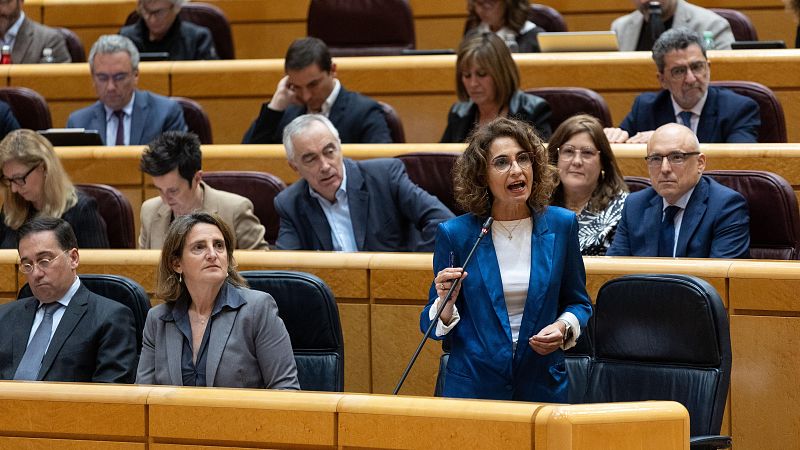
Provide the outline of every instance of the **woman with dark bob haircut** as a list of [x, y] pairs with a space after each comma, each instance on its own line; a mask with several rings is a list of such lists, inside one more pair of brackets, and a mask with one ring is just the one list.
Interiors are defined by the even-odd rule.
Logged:
[[277, 312], [276, 302], [268, 293], [247, 289], [245, 280], [237, 272], [233, 253], [235, 238], [228, 225], [217, 215], [204, 212], [195, 212], [175, 219], [170, 226], [162, 251], [158, 271], [156, 296], [166, 301], [148, 312], [143, 335], [143, 345], [135, 382], [139, 384], [285, 389], [299, 389], [296, 366], [288, 333]]
[[563, 122], [557, 129], [551, 138], [549, 145], [550, 163], [557, 167], [560, 182], [556, 188], [551, 201], [552, 205], [568, 208], [577, 214], [579, 225], [579, 239], [582, 255], [604, 255], [610, 246], [619, 221], [628, 190], [608, 141], [604, 133], [602, 124], [592, 115], [576, 115]]
[[[439, 224], [434, 253], [434, 279], [430, 289], [429, 302], [420, 316], [420, 328], [426, 330], [455, 279], [464, 276], [463, 281], [445, 305], [434, 338], [450, 337], [451, 348], [443, 394], [450, 397], [547, 402], [567, 402], [567, 381], [563, 350], [574, 345], [591, 314], [591, 304], [585, 288], [585, 272], [578, 244], [578, 226], [574, 214], [561, 208], [547, 206], [554, 184], [555, 170], [548, 162], [548, 156], [541, 140], [527, 123], [500, 117], [477, 130], [469, 139], [467, 150], [458, 158], [454, 171], [455, 196], [460, 206], [469, 213]], [[491, 231], [482, 241], [466, 267], [461, 267], [481, 230], [482, 225], [489, 216], [494, 218]]]
[[464, 39], [458, 49], [455, 78], [458, 101], [449, 110], [447, 127], [441, 139], [441, 143], [463, 143], [471, 131], [481, 125], [486, 124], [498, 117], [510, 117], [528, 122], [535, 127], [541, 137], [546, 140], [551, 134], [550, 120], [551, 116], [550, 106], [543, 98], [523, 92], [519, 89], [520, 79], [518, 68], [504, 42], [493, 33], [470, 33]]

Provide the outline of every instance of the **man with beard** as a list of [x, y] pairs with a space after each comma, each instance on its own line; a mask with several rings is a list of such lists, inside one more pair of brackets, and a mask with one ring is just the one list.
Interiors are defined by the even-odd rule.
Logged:
[[665, 31], [653, 46], [652, 57], [658, 68], [657, 77], [663, 90], [656, 93], [642, 93], [635, 99], [632, 109], [618, 128], [608, 128], [604, 130], [611, 143], [646, 143], [656, 128], [670, 122], [680, 123], [691, 129], [702, 143], [756, 143], [760, 122], [759, 108], [755, 101], [726, 89], [709, 86], [711, 73], [702, 38], [699, 34], [684, 28], [678, 28]]
[[51, 48], [54, 62], [65, 63], [71, 62], [71, 58], [62, 35], [56, 30], [28, 19], [22, 9], [25, 0], [0, 0], [0, 45], [9, 45], [11, 49], [11, 59], [13, 64], [28, 64], [39, 63], [42, 58], [44, 49]]

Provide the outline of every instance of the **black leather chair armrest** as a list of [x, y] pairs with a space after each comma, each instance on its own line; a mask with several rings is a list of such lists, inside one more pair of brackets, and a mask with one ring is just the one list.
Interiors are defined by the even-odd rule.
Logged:
[[701, 436], [695, 436], [690, 438], [690, 448], [693, 450], [701, 450], [724, 449], [730, 448], [732, 444], [732, 440], [730, 436], [712, 435], [705, 435]]

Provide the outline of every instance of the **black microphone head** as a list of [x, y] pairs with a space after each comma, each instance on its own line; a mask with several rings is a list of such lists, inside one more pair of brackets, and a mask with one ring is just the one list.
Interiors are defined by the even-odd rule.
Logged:
[[483, 223], [481, 231], [481, 235], [483, 235], [487, 234], [494, 220], [492, 217], [488, 217], [484, 223]]

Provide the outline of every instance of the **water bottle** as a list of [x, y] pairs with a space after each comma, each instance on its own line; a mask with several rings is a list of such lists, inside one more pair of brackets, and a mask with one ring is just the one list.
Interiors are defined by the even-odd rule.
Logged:
[[705, 50], [712, 50], [715, 48], [715, 44], [712, 31], [704, 31], [703, 34], [703, 40], [705, 48]]
[[47, 47], [42, 50], [42, 56], [40, 60], [40, 63], [54, 63], [55, 61], [52, 48]]
[[11, 47], [8, 45], [3, 45], [0, 51], [0, 64], [10, 64], [12, 63], [11, 58]]

